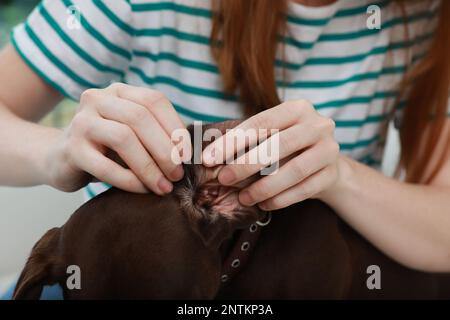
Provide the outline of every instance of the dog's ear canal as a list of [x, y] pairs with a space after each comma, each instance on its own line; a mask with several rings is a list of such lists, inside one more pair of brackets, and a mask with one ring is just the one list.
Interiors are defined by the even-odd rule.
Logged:
[[194, 190], [192, 200], [192, 207], [186, 213], [194, 230], [201, 238], [206, 245], [212, 247], [219, 246], [226, 239], [232, 236], [233, 232], [237, 229], [246, 227], [257, 220], [259, 215], [259, 210], [255, 207], [249, 208], [239, 205], [238, 196], [239, 189], [220, 185], [216, 179], [198, 186]]

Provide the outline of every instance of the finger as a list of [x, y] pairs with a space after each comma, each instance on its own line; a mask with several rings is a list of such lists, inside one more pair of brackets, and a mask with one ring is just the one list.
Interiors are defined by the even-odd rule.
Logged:
[[333, 166], [328, 166], [302, 182], [271, 198], [260, 203], [259, 207], [263, 210], [267, 211], [281, 209], [310, 198], [321, 192], [327, 186], [333, 181], [335, 176], [333, 171], [337, 169]]
[[225, 185], [232, 185], [258, 172], [262, 169], [279, 161], [293, 154], [314, 144], [320, 139], [321, 133], [319, 130], [313, 130], [311, 125], [304, 123], [303, 124], [295, 125], [273, 135], [256, 147], [252, 149], [247, 153], [239, 157], [235, 162], [224, 167], [219, 174], [219, 182]]
[[184, 128], [186, 127], [171, 103], [161, 92], [149, 88], [137, 87], [124, 84], [116, 84], [109, 87], [120, 98], [132, 101], [147, 108], [155, 117], [162, 127], [166, 132], [169, 137], [174, 130]]
[[[230, 156], [242, 151], [249, 146], [256, 145], [258, 141], [275, 133], [280, 130], [283, 130], [297, 123], [301, 123], [302, 118], [310, 111], [315, 110], [309, 102], [301, 100], [296, 102], [287, 102], [262, 112], [250, 118], [243, 122], [235, 128], [227, 131], [225, 135], [219, 138], [205, 148], [202, 155], [204, 164], [208, 166], [212, 166], [223, 163]], [[234, 143], [235, 137], [238, 137], [236, 143]], [[242, 138], [242, 136], [246, 137], [249, 139]]]
[[75, 165], [84, 171], [96, 178], [97, 180], [105, 182], [122, 190], [135, 193], [148, 193], [148, 190], [132, 171], [124, 168], [107, 158], [92, 146], [86, 145], [79, 148], [74, 156]]
[[262, 202], [277, 195], [303, 181], [333, 163], [338, 152], [338, 145], [333, 143], [320, 143], [308, 149], [292, 159], [280, 168], [276, 174], [261, 178], [246, 189], [242, 190], [239, 195], [239, 200], [242, 205], [250, 206]]
[[173, 186], [164, 176], [157, 165], [145, 149], [133, 131], [127, 126], [118, 122], [100, 118], [96, 118], [92, 124], [94, 130], [89, 130], [87, 136], [94, 142], [114, 150], [133, 172], [150, 190], [160, 195], [172, 192]]
[[146, 149], [150, 154], [162, 171], [166, 177], [173, 181], [177, 181], [181, 179], [184, 173], [181, 163], [181, 159], [178, 152], [173, 152], [177, 147], [171, 142], [170, 138], [152, 114], [144, 107], [131, 101], [126, 100], [112, 96], [107, 96], [96, 107], [99, 114], [104, 118], [122, 123], [132, 128]]

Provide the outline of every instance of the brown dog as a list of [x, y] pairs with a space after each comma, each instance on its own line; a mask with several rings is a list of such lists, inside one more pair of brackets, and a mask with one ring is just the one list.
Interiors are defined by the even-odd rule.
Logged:
[[[63, 227], [49, 230], [35, 246], [21, 275], [14, 294], [14, 299], [38, 299], [44, 285], [61, 284], [65, 299], [271, 299], [330, 299], [365, 298], [388, 299], [424, 298], [450, 298], [450, 276], [422, 273], [405, 268], [389, 259], [343, 223], [331, 209], [319, 201], [306, 201], [273, 213], [272, 221], [265, 227], [254, 223], [264, 216], [258, 209], [241, 207], [237, 200], [238, 189], [221, 187], [215, 179], [215, 173], [199, 165], [185, 166], [185, 178], [175, 186], [174, 194], [163, 197], [133, 194], [113, 189], [97, 197], [81, 207]], [[66, 285], [67, 266], [78, 265], [81, 271], [81, 289], [69, 290]], [[381, 269], [381, 289], [370, 290], [367, 286], [367, 268], [373, 264]], [[222, 132], [237, 123], [215, 124]]]

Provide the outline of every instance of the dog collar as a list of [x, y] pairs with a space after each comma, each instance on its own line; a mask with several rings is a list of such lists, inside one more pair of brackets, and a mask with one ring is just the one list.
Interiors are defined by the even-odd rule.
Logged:
[[267, 226], [271, 222], [272, 216], [272, 212], [266, 212], [265, 218], [249, 226], [248, 228], [240, 230], [236, 240], [222, 266], [221, 283], [222, 286], [230, 282], [232, 279], [247, 262], [252, 251], [255, 246], [263, 227]]

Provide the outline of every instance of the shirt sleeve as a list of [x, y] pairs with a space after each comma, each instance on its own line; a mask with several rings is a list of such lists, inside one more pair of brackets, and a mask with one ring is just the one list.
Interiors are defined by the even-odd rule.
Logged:
[[131, 43], [133, 38], [132, 15], [129, 1], [123, 0], [43, 0], [28, 17], [26, 21], [15, 28], [11, 35], [11, 41], [17, 52], [32, 69], [49, 84], [67, 97], [78, 100], [82, 92], [90, 88], [103, 88], [114, 82], [123, 80], [131, 59]]

